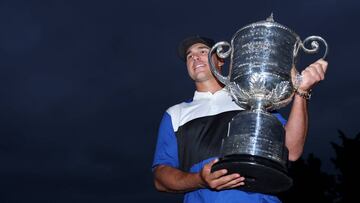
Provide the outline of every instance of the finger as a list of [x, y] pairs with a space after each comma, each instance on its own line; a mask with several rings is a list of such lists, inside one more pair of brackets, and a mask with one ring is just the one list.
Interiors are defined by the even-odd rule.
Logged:
[[219, 160], [220, 159], [216, 158], [209, 163], [212, 165], [218, 162]]
[[245, 185], [245, 182], [241, 182], [237, 184], [232, 186], [229, 188], [227, 189], [239, 187]]
[[321, 69], [320, 64], [311, 64], [307, 69], [308, 72], [310, 77], [309, 79], [315, 82], [322, 80], [322, 73], [321, 75], [319, 69]]
[[301, 73], [302, 77], [302, 81], [301, 86], [311, 86], [314, 75], [314, 71], [316, 72], [315, 70], [311, 70], [314, 68], [310, 66], [308, 67], [304, 70]]
[[210, 162], [204, 165], [204, 170], [208, 173], [210, 174], [211, 173], [211, 169], [214, 164], [220, 160], [217, 159], [215, 159]]
[[[239, 187], [245, 185], [245, 183], [246, 182], [242, 181], [238, 183], [227, 187], [221, 188], [224, 189], [231, 189]], [[219, 190], [221, 190], [220, 188]]]
[[209, 167], [210, 168], [216, 163], [220, 160], [216, 158], [217, 159], [215, 159], [210, 162], [204, 165], [206, 166], [203, 167]]
[[211, 180], [217, 179], [227, 174], [228, 171], [226, 169], [223, 169], [216, 171], [210, 174], [210, 179], [213, 179]]
[[314, 76], [314, 72], [318, 73], [314, 70], [310, 70], [313, 68], [309, 67], [304, 70], [303, 70], [301, 74], [302, 74], [302, 80], [300, 85], [299, 88], [300, 89], [304, 91], [306, 91], [312, 88], [312, 87], [316, 82], [314, 78], [319, 76]]
[[236, 179], [240, 178], [240, 175], [235, 173], [236, 174], [232, 174], [224, 176], [223, 176], [212, 181], [211, 180], [211, 185], [212, 183], [214, 188], [215, 188], [225, 184]]
[[322, 75], [326, 74], [325, 73], [324, 67], [323, 66], [325, 65], [318, 63], [319, 64], [319, 68], [318, 66], [317, 71]]
[[324, 71], [325, 73], [328, 66], [328, 62], [323, 59], [319, 59], [319, 60], [315, 62], [320, 63]]
[[204, 166], [200, 174], [200, 175], [202, 179], [206, 184], [210, 186], [210, 185], [212, 181], [217, 179], [225, 175], [228, 171], [225, 169], [221, 169], [214, 172], [211, 172], [213, 164], [214, 164], [219, 161], [217, 160], [219, 159], [214, 159], [216, 160], [213, 160], [209, 163], [204, 165]]
[[316, 63], [321, 63], [321, 65], [326, 66], [328, 65], [328, 62], [323, 59], [320, 59], [315, 62]]
[[243, 185], [244, 183], [244, 177], [240, 177], [238, 178], [237, 178], [226, 183], [217, 187], [216, 189], [220, 190], [223, 189], [227, 189], [236, 187], [240, 185]]
[[323, 80], [324, 78], [324, 76], [325, 74], [321, 64], [319, 63], [314, 63], [314, 64], [310, 66], [310, 71], [313, 71], [313, 74], [316, 79]]

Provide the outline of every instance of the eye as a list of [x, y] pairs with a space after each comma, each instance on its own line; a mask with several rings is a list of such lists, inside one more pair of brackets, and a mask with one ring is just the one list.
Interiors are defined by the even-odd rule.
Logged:
[[199, 52], [204, 55], [208, 54], [208, 50], [206, 49], [202, 50]]

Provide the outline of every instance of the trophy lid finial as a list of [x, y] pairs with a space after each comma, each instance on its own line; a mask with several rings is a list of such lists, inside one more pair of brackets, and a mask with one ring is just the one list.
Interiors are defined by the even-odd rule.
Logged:
[[266, 20], [266, 21], [273, 22], [274, 22], [273, 13], [271, 13], [271, 14]]

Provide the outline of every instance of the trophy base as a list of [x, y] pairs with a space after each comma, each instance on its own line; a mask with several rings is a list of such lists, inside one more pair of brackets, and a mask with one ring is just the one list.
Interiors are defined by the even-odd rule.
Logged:
[[288, 190], [292, 185], [292, 180], [287, 174], [286, 170], [279, 164], [273, 161], [260, 157], [253, 156], [249, 155], [231, 155], [220, 158], [219, 162], [215, 163], [212, 168], [212, 172], [222, 169], [228, 169], [228, 174], [237, 173], [244, 177], [245, 177], [245, 185], [239, 187], [235, 189], [251, 192], [257, 192], [267, 194], [274, 194]]

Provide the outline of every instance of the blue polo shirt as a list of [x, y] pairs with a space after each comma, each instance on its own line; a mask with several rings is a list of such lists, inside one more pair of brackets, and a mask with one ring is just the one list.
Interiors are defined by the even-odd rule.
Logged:
[[[157, 143], [152, 167], [154, 168], [159, 165], [165, 165], [177, 168], [183, 171], [193, 173], [200, 172], [204, 165], [208, 163], [219, 155], [222, 139], [227, 135], [228, 122], [243, 109], [233, 102], [232, 98], [226, 90], [223, 89], [213, 94], [209, 92], [195, 92], [193, 99], [188, 102], [184, 102], [171, 107], [166, 111], [161, 121], [158, 133]], [[184, 203], [238, 203], [242, 202], [247, 203], [277, 203], [282, 202], [275, 196], [259, 193], [247, 192], [235, 189], [216, 191], [208, 189], [199, 189], [184, 194]], [[284, 125], [287, 121], [278, 113], [273, 113], [281, 122]]]

